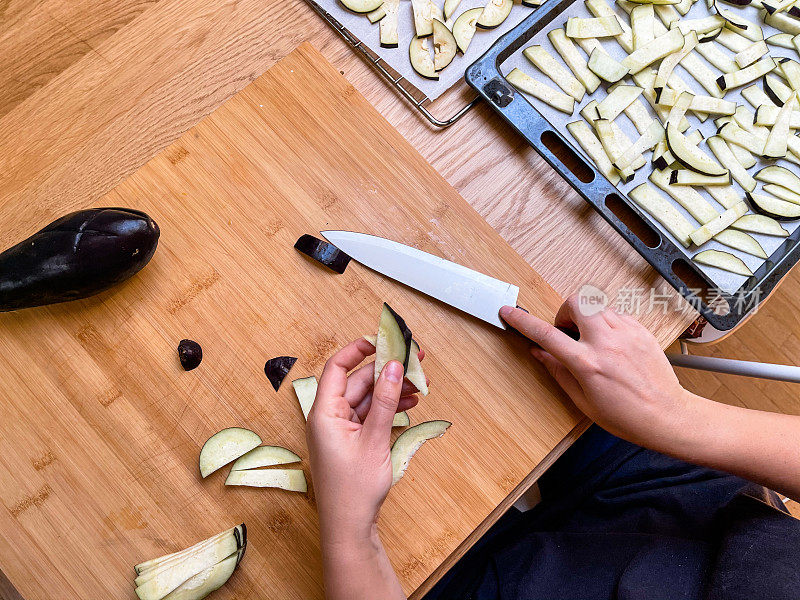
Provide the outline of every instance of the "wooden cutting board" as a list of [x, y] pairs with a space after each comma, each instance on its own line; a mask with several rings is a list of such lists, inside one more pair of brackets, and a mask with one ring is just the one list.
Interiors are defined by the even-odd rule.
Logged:
[[[303, 44], [95, 204], [144, 209], [161, 225], [162, 237], [155, 257], [144, 271], [119, 288], [84, 301], [0, 315], [0, 568], [26, 599], [134, 598], [132, 564], [184, 547], [242, 521], [248, 525], [250, 545], [241, 567], [215, 598], [323, 598], [313, 487], [307, 496], [269, 489], [224, 488], [225, 469], [201, 481], [196, 462], [202, 442], [221, 428], [240, 425], [255, 430], [265, 441], [298, 451], [308, 474], [303, 418], [288, 379], [277, 394], [262, 373], [265, 359], [286, 354], [300, 357], [289, 378], [320, 374], [325, 360], [347, 341], [376, 330], [382, 300], [387, 301], [405, 318], [426, 351], [431, 393], [411, 414], [412, 422], [442, 418], [454, 422], [447, 435], [424, 446], [384, 505], [380, 528], [391, 559], [409, 593], [419, 586], [564, 437], [579, 430], [580, 415], [528, 356], [520, 340], [351, 263], [344, 275], [333, 274], [292, 249], [297, 236], [330, 228], [364, 231], [396, 239], [520, 285], [520, 305], [551, 320], [561, 299], [310, 45]], [[4, 247], [27, 236], [64, 212], [90, 205], [76, 198], [53, 211], [21, 202], [4, 207], [0, 219]], [[175, 351], [181, 338], [192, 338], [203, 344], [204, 362], [194, 371], [182, 372]]]

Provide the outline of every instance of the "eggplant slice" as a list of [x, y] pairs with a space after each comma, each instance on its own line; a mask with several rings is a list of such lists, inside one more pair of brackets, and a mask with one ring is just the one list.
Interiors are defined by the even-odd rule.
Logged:
[[439, 76], [435, 68], [433, 59], [432, 59], [428, 45], [428, 38], [416, 36], [412, 38], [409, 47], [409, 56], [412, 67], [422, 77], [433, 80], [438, 80]]
[[463, 54], [465, 54], [477, 29], [477, 22], [483, 12], [483, 8], [478, 7], [464, 11], [453, 23], [452, 32], [457, 44], [458, 50]]
[[224, 485], [256, 487], [269, 487], [304, 493], [307, 492], [307, 482], [303, 471], [299, 469], [261, 469], [257, 470], [245, 470], [231, 471]]
[[245, 428], [231, 427], [220, 431], [208, 439], [201, 450], [199, 458], [199, 465], [201, 476], [206, 477], [223, 466], [237, 459], [262, 443], [261, 438], [253, 432]]
[[411, 351], [412, 334], [405, 322], [388, 304], [384, 303], [380, 319], [376, 344], [376, 351], [374, 377], [374, 382], [376, 383], [385, 365], [392, 360], [396, 360], [403, 365], [404, 373], [408, 371], [409, 359]]
[[442, 436], [451, 425], [449, 421], [435, 420], [418, 424], [406, 430], [397, 438], [392, 447], [390, 454], [393, 474], [392, 485], [396, 484], [402, 477], [407, 469], [411, 459], [417, 451], [427, 440]]
[[343, 274], [351, 259], [351, 257], [328, 242], [307, 234], [303, 234], [295, 243], [294, 248], [335, 272], [339, 274]]
[[265, 364], [264, 370], [267, 377], [276, 392], [278, 391], [283, 381], [297, 360], [297, 357], [285, 356], [280, 356], [268, 360]]
[[316, 377], [311, 376], [304, 378], [293, 380], [292, 384], [298, 399], [303, 415], [306, 421], [315, 400], [318, 384]]
[[271, 466], [296, 463], [301, 462], [301, 458], [295, 453], [287, 449], [280, 446], [259, 446], [245, 454], [235, 461], [231, 467], [231, 471], [248, 470]]

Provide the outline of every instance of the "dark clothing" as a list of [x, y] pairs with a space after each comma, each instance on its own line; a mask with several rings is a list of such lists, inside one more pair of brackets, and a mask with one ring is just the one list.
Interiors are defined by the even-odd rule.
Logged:
[[427, 596], [425, 600], [635, 600], [758, 600], [800, 600], [800, 522], [789, 515], [778, 496], [763, 487], [722, 472], [696, 466], [629, 444], [593, 425], [539, 481], [543, 501], [524, 514], [512, 508]]

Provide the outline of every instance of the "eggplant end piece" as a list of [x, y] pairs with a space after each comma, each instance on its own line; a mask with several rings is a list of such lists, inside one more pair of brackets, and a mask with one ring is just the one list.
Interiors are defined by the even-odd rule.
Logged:
[[328, 242], [307, 234], [303, 234], [294, 244], [294, 248], [335, 272], [339, 274], [343, 274], [351, 259], [351, 257]]
[[265, 364], [264, 370], [267, 377], [276, 392], [278, 391], [283, 381], [297, 360], [297, 357], [285, 356], [280, 356], [268, 360]]

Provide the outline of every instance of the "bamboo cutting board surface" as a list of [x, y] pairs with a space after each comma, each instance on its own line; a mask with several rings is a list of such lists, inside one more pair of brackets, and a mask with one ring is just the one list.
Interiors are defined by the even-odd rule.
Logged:
[[[236, 573], [215, 598], [323, 598], [313, 486], [308, 495], [223, 486], [227, 468], [201, 481], [196, 467], [199, 450], [206, 438], [225, 426], [243, 426], [255, 430], [267, 444], [283, 445], [300, 453], [308, 476], [303, 418], [288, 380], [320, 373], [326, 359], [348, 341], [376, 329], [382, 300], [390, 303], [406, 320], [425, 351], [432, 393], [411, 412], [412, 423], [439, 418], [454, 422], [446, 435], [423, 446], [383, 507], [380, 529], [390, 557], [408, 594], [427, 579], [513, 490], [579, 423], [581, 416], [528, 356], [520, 339], [464, 315], [352, 263], [343, 275], [334, 275], [291, 248], [298, 235], [333, 228], [364, 231], [396, 239], [520, 285], [520, 305], [551, 320], [561, 299], [310, 45], [304, 44], [210, 115], [94, 205], [133, 207], [147, 211], [162, 227], [160, 246], [148, 268], [119, 288], [84, 301], [0, 315], [0, 500], [0, 567], [25, 599], [134, 598], [132, 564], [184, 547], [242, 521], [249, 527], [249, 551]], [[36, 207], [21, 201], [7, 206], [0, 217], [4, 246], [22, 239], [69, 209], [89, 206], [73, 199], [69, 207]], [[263, 375], [264, 360], [283, 353], [300, 357], [278, 394]], [[180, 339], [188, 337], [202, 343], [205, 358], [198, 370], [182, 372], [174, 352]]]

